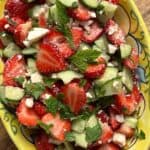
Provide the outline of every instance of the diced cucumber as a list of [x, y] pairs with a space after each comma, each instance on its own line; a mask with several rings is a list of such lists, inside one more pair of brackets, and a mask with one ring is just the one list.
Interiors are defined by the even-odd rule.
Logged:
[[78, 120], [74, 120], [72, 124], [72, 130], [78, 133], [82, 133], [84, 131], [86, 123], [86, 121], [82, 119], [76, 119]]
[[82, 0], [83, 4], [84, 4], [90, 8], [97, 8], [98, 4], [99, 4], [98, 0]]
[[4, 46], [6, 46], [12, 42], [13, 41], [12, 36], [4, 32], [4, 34], [3, 32], [0, 36], [0, 38]]
[[35, 64], [35, 59], [31, 58], [28, 58], [27, 60], [27, 64], [29, 71], [33, 72], [32, 73], [37, 71], [36, 62]]
[[112, 79], [108, 81], [102, 85], [97, 85], [95, 91], [97, 97], [110, 96], [117, 94], [122, 91], [122, 83], [120, 78], [116, 78]]
[[4, 100], [5, 96], [5, 87], [4, 86], [0, 86], [0, 100]]
[[77, 49], [82, 50], [84, 50], [91, 49], [91, 48], [88, 44], [84, 43], [81, 43], [79, 48]]
[[76, 133], [74, 132], [75, 139], [75, 143], [78, 147], [79, 146], [83, 148], [87, 148], [88, 144], [88, 142], [86, 140], [86, 133], [85, 132], [81, 133]]
[[101, 77], [94, 82], [98, 85], [101, 85], [112, 79], [117, 77], [118, 73], [118, 69], [115, 67], [107, 67], [103, 75], [101, 76], [103, 77]]
[[93, 115], [87, 120], [86, 125], [86, 127], [88, 127], [92, 128], [97, 125], [98, 121], [98, 120], [95, 115]]
[[138, 127], [137, 126], [137, 124], [138, 120], [136, 118], [132, 117], [126, 117], [125, 120], [125, 125], [126, 123], [129, 127], [134, 128]]
[[60, 1], [64, 6], [69, 7], [73, 7], [73, 8], [78, 6], [78, 0], [57, 0]]
[[55, 4], [56, 0], [46, 0], [46, 4], [51, 5]]
[[102, 10], [98, 11], [97, 16], [98, 14], [98, 18], [101, 23], [106, 23], [106, 21], [112, 18], [113, 18], [114, 15], [117, 9], [117, 5], [115, 5], [107, 1], [103, 1], [100, 3], [103, 8]]
[[56, 78], [60, 79], [65, 83], [63, 84], [67, 84], [74, 79], [79, 78], [79, 79], [84, 77], [83, 76], [83, 75], [74, 71], [70, 70], [66, 70], [68, 71], [64, 71], [57, 73], [52, 74], [52, 78], [54, 78], [58, 79]]
[[54, 5], [50, 7], [49, 10], [49, 18], [47, 19], [52, 20], [53, 23], [53, 21], [57, 23], [58, 21], [57, 9], [56, 5]]
[[9, 99], [10, 100], [15, 100], [16, 101], [21, 99], [24, 95], [24, 90], [22, 88], [10, 86], [5, 86], [5, 98]]
[[126, 44], [121, 44], [120, 48], [121, 58], [124, 59], [129, 57], [131, 53], [132, 49], [132, 47], [130, 45]]
[[126, 86], [129, 91], [132, 91], [133, 87], [133, 82], [132, 75], [130, 70], [124, 67], [123, 69], [122, 76], [122, 81], [125, 86]]
[[108, 48], [108, 42], [105, 36], [100, 37], [98, 40], [95, 41], [96, 46], [98, 46], [102, 51], [107, 52]]
[[94, 50], [96, 50], [102, 52], [102, 51], [97, 45], [93, 45], [92, 48]]
[[9, 57], [8, 58], [13, 56], [13, 55], [21, 53], [19, 48], [16, 44], [12, 43], [9, 43], [7, 47], [4, 49], [3, 54], [5, 57]]
[[25, 55], [33, 55], [37, 53], [37, 49], [33, 48], [26, 48], [22, 50], [22, 54]]

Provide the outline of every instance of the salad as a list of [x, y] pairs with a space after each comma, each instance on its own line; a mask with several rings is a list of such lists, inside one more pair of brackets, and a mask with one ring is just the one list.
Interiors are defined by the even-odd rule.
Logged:
[[7, 0], [5, 6], [4, 17], [0, 19], [0, 67], [0, 100], [17, 118], [21, 126], [32, 131], [33, 142], [37, 150], [75, 150], [79, 149], [96, 150], [118, 150], [127, 149], [135, 143], [137, 139], [144, 139], [145, 135], [143, 131], [138, 128], [138, 120], [141, 115], [141, 105], [144, 101], [138, 87], [138, 80], [135, 72], [138, 65], [139, 59], [138, 50], [130, 45], [126, 40], [126, 35], [114, 18], [114, 16], [119, 4], [119, 0], [23, 0]]

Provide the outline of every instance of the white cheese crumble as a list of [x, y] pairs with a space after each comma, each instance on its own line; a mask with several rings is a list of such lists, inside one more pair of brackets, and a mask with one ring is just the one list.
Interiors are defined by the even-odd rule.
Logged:
[[31, 75], [31, 82], [34, 83], [43, 82], [42, 76], [37, 72], [36, 72], [32, 74]]
[[108, 29], [108, 35], [111, 35], [118, 31], [118, 25], [116, 24], [117, 25], [110, 26]]
[[26, 98], [25, 103], [26, 107], [31, 108], [33, 107], [34, 103], [34, 101], [32, 97], [30, 98]]
[[108, 44], [108, 50], [109, 54], [114, 54], [117, 50], [117, 46], [110, 44]]
[[124, 121], [125, 120], [123, 115], [122, 114], [120, 115], [116, 115], [116, 119], [119, 123], [123, 123]]

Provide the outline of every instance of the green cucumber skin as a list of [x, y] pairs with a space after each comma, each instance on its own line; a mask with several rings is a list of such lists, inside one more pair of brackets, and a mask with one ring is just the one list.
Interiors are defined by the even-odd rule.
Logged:
[[99, 4], [97, 0], [82, 0], [81, 2], [85, 5], [90, 8], [94, 8], [93, 9], [98, 7], [98, 3]]

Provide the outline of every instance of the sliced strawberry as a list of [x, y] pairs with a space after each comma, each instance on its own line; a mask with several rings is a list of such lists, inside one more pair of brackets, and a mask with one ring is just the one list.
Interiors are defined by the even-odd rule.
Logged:
[[125, 35], [123, 31], [116, 22], [112, 20], [108, 20], [105, 26], [105, 32], [107, 35], [108, 40], [113, 44], [117, 45], [118, 46], [119, 46], [124, 43], [125, 43]]
[[43, 150], [44, 147], [44, 150], [54, 150], [55, 149], [53, 143], [52, 145], [49, 141], [49, 139], [48, 134], [47, 136], [46, 134], [42, 132], [36, 136], [35, 139], [35, 145], [37, 150]]
[[71, 123], [69, 121], [61, 119], [59, 114], [56, 114], [54, 117], [51, 113], [47, 113], [47, 114], [43, 116], [42, 121], [44, 123], [48, 125], [52, 124], [53, 125], [50, 129], [50, 131], [54, 138], [55, 138], [60, 141], [64, 141], [66, 132], [70, 131], [71, 129]]
[[94, 22], [91, 26], [90, 24], [89, 30], [84, 32], [83, 37], [83, 39], [82, 40], [87, 43], [92, 43], [98, 38], [102, 35], [103, 31], [103, 30], [99, 25], [97, 22]]
[[117, 127], [118, 129], [121, 123], [118, 122], [116, 118], [115, 114], [110, 114], [109, 123], [109, 124], [114, 131], [115, 129], [116, 131]]
[[141, 94], [137, 86], [135, 85], [134, 84], [131, 95], [132, 99], [134, 99], [138, 104], [142, 99]]
[[82, 28], [78, 27], [73, 27], [71, 30], [74, 44], [76, 49], [77, 48], [78, 48], [81, 42], [83, 34], [83, 32]]
[[35, 101], [34, 106], [33, 108], [37, 115], [41, 117], [46, 114], [46, 107], [40, 102], [36, 102]]
[[104, 144], [108, 142], [110, 142], [108, 141], [112, 138], [113, 134], [113, 131], [110, 126], [106, 123], [102, 123], [102, 133], [99, 140], [101, 141], [99, 142], [102, 142]]
[[120, 148], [116, 145], [113, 143], [108, 143], [106, 144], [101, 145], [99, 148], [95, 149], [97, 150], [121, 150], [121, 148]]
[[25, 98], [23, 99], [22, 99], [17, 108], [16, 114], [20, 123], [23, 125], [31, 127], [35, 127], [37, 125], [39, 118], [35, 111], [31, 108], [28, 108], [25, 103], [26, 98]]
[[65, 58], [67, 58], [73, 54], [73, 50], [71, 49], [69, 44], [64, 36], [59, 32], [54, 29], [52, 29], [50, 33], [44, 37], [43, 42], [44, 43], [48, 44], [52, 44], [56, 46], [57, 47], [60, 54]]
[[118, 133], [119, 132], [123, 134], [128, 138], [132, 137], [134, 134], [134, 132], [135, 130], [127, 125], [128, 124], [123, 123], [125, 124], [122, 124], [120, 128], [118, 129]]
[[48, 27], [47, 26], [47, 21], [45, 17], [44, 13], [42, 13], [39, 15], [38, 22], [39, 27], [44, 28]]
[[39, 53], [38, 51], [36, 63], [38, 69], [41, 73], [45, 73], [45, 74], [57, 72], [64, 70], [66, 67], [65, 61], [64, 60], [60, 55], [57, 48], [51, 44], [40, 44], [39, 49]]
[[138, 51], [135, 47], [134, 49], [133, 47], [132, 52], [129, 58], [125, 59], [123, 62], [126, 67], [132, 70], [136, 69], [139, 63], [139, 56]]
[[5, 7], [5, 8], [8, 12], [8, 15], [11, 17], [18, 17], [23, 19], [26, 20], [28, 19], [28, 11], [30, 7], [30, 4], [29, 4], [22, 0], [7, 0]]
[[71, 9], [73, 8], [69, 9], [68, 13], [71, 17], [76, 19], [80, 21], [86, 21], [90, 19], [91, 17], [91, 11], [90, 13], [89, 9], [86, 8], [81, 5], [80, 4], [77, 8]]
[[18, 24], [14, 31], [14, 38], [16, 42], [19, 46], [23, 46], [23, 42], [27, 36], [29, 31], [30, 30], [32, 26], [32, 22], [30, 21], [28, 21], [22, 24]]
[[13, 86], [17, 86], [17, 84], [14, 80], [15, 78], [20, 76], [24, 76], [26, 72], [25, 63], [23, 57], [24, 56], [17, 54], [19, 55], [16, 55], [7, 60], [5, 64], [3, 76], [3, 85], [8, 86], [8, 85]]
[[6, 18], [4, 17], [0, 19], [0, 32], [4, 31], [5, 27], [4, 29], [5, 26], [8, 22]]
[[86, 103], [86, 95], [85, 91], [83, 87], [80, 87], [78, 83], [73, 82], [71, 83], [70, 83], [66, 85], [62, 88], [62, 93], [64, 93], [64, 103], [66, 103], [74, 113], [79, 113], [80, 111]]
[[114, 4], [119, 4], [119, 1], [121, 0], [106, 0]]

